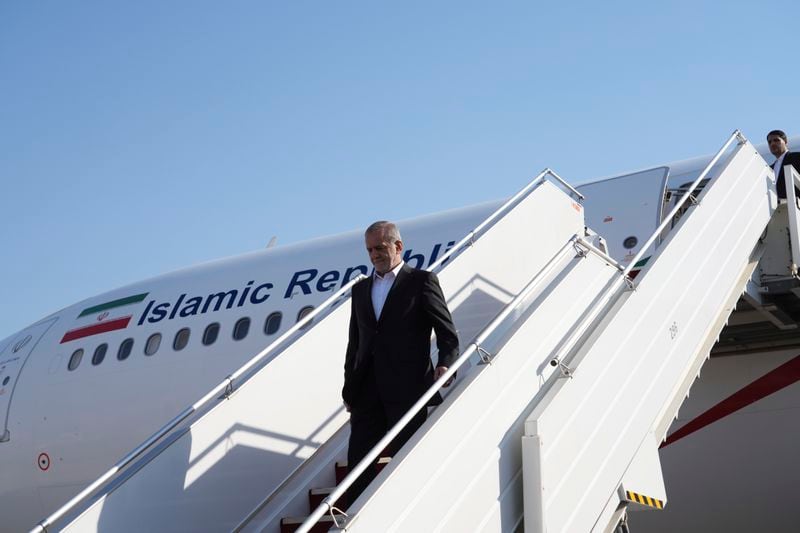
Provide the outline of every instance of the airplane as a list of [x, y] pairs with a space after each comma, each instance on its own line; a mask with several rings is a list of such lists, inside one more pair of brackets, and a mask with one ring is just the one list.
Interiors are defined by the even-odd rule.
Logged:
[[[115, 462], [287, 330], [355, 276], [371, 274], [368, 259], [363, 249], [363, 229], [208, 262], [115, 289], [73, 304], [0, 341], [0, 531], [27, 530], [89, 484]], [[707, 363], [661, 451], [668, 491], [677, 513], [639, 513], [630, 520], [641, 531], [666, 531], [686, 519], [718, 530], [749, 509], [726, 509], [721, 523], [717, 503], [741, 501], [742, 486], [759, 487], [759, 497], [747, 500], [762, 502], [771, 512], [764, 523], [786, 524], [797, 515], [766, 498], [770, 491], [800, 481], [796, 470], [780, 464], [797, 446], [800, 433], [790, 430], [800, 399], [797, 346], [800, 336], [795, 334], [781, 344], [737, 349], [734, 341]], [[669, 210], [711, 159], [709, 155], [586, 182], [576, 188], [586, 197], [586, 225], [604, 237], [609, 255], [627, 265]], [[503, 202], [495, 201], [398, 222], [406, 247], [403, 258], [413, 267], [426, 269]], [[714, 498], [695, 496], [710, 480], [701, 473], [712, 465], [715, 479], [729, 479], [746, 464], [746, 478], [714, 486]], [[746, 431], [744, 418], [770, 421], [760, 434]], [[735, 450], [717, 462], [727, 439], [736, 440]], [[756, 147], [768, 162], [772, 160], [766, 145]], [[682, 494], [689, 494], [688, 504], [682, 504]], [[740, 393], [741, 399], [725, 402]]]

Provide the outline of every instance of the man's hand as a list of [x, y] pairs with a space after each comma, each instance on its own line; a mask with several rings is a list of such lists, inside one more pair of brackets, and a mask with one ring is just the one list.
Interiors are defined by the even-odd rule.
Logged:
[[[436, 366], [434, 373], [434, 381], [438, 380], [438, 379], [448, 371], [448, 367], [442, 366]], [[443, 387], [448, 387], [454, 380], [454, 376], [452, 376], [444, 383]]]

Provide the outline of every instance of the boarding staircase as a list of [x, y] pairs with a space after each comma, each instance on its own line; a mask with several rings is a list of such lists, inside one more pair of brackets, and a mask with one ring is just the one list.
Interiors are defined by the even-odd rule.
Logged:
[[[662, 241], [634, 281], [628, 274], [641, 257], [624, 267], [605, 254], [600, 237], [585, 229], [580, 195], [548, 169], [434, 264], [459, 331], [463, 354], [361, 464], [336, 472], [334, 464], [345, 456], [348, 430], [339, 395], [349, 310], [346, 287], [275, 344], [185, 412], [61, 510], [41, 524], [37, 531], [141, 531], [328, 531], [518, 531], [612, 531], [632, 506], [663, 507], [667, 500], [656, 449], [740, 295], [744, 292], [765, 247], [759, 239], [775, 211], [774, 175], [752, 145], [736, 131], [641, 250]], [[460, 378], [426, 422], [395, 457], [384, 461], [378, 477], [354, 503], [340, 500], [351, 480], [376, 461], [386, 444], [456, 370]], [[678, 211], [683, 214], [670, 232], [663, 233]], [[318, 487], [333, 487], [320, 503]], [[298, 337], [291, 335], [313, 320], [313, 326]], [[694, 192], [703, 181], [702, 195]]]

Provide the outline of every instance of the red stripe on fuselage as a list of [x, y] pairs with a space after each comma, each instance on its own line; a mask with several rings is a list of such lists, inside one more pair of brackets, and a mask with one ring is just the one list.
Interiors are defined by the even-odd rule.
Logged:
[[698, 416], [670, 435], [660, 447], [660, 449], [727, 416], [800, 380], [800, 355], [792, 359], [759, 378]]
[[132, 317], [130, 316], [120, 318], [69, 331], [65, 333], [60, 343], [64, 343], [69, 341], [86, 337], [98, 334], [126, 328]]

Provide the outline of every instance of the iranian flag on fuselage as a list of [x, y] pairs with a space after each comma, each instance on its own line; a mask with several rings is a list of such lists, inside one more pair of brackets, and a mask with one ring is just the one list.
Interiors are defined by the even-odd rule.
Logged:
[[143, 301], [150, 293], [144, 293], [106, 302], [84, 309], [77, 318], [81, 325], [66, 332], [60, 342], [62, 343], [99, 334], [126, 328], [132, 317], [131, 306]]

